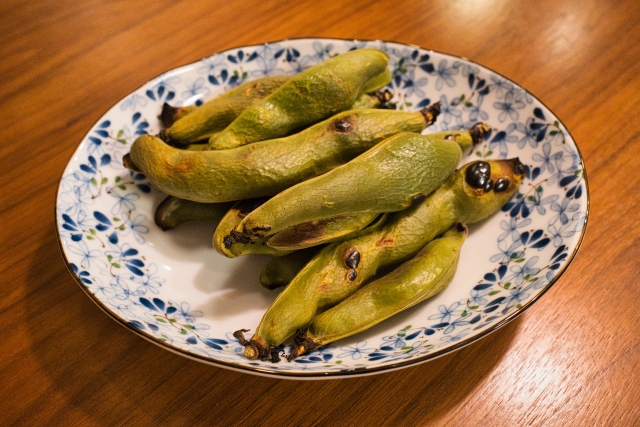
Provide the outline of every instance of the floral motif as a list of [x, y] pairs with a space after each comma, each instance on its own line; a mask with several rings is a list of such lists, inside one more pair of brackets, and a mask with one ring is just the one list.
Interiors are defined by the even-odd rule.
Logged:
[[[212, 56], [190, 66], [171, 71], [144, 85], [111, 109], [86, 135], [60, 181], [56, 210], [59, 237], [72, 274], [96, 302], [128, 326], [175, 350], [186, 352], [205, 361], [283, 375], [314, 375], [355, 373], [424, 360], [454, 348], [512, 318], [540, 296], [555, 281], [570, 262], [581, 241], [587, 218], [588, 191], [582, 161], [572, 138], [556, 117], [529, 93], [503, 77], [477, 64], [444, 54], [390, 42], [322, 39], [299, 39], [233, 49]], [[492, 126], [484, 142], [471, 155], [477, 158], [504, 158], [518, 156], [525, 165], [526, 179], [512, 199], [481, 230], [494, 240], [482, 242], [482, 270], [468, 272], [446, 292], [434, 298], [410, 316], [410, 323], [399, 330], [357, 336], [316, 351], [290, 363], [270, 364], [246, 359], [230, 328], [218, 326], [216, 309], [191, 297], [180, 298], [179, 286], [191, 286], [168, 279], [163, 253], [152, 245], [159, 232], [153, 223], [152, 201], [161, 196], [141, 174], [127, 171], [121, 162], [135, 138], [146, 133], [155, 134], [161, 129], [158, 115], [164, 101], [197, 104], [250, 79], [270, 75], [295, 74], [334, 55], [365, 47], [377, 47], [388, 53], [395, 104], [402, 109], [418, 109], [439, 100], [442, 112], [436, 124], [427, 131], [466, 128], [481, 120]]]

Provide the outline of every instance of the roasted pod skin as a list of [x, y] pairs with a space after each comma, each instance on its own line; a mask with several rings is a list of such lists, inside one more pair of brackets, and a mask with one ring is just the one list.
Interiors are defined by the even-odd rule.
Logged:
[[[311, 260], [279, 295], [263, 317], [251, 340], [245, 340], [241, 331], [236, 335], [245, 346], [245, 355], [250, 358], [260, 358], [274, 361], [272, 349], [281, 344], [298, 330], [308, 325], [317, 314], [340, 302], [358, 290], [365, 281], [375, 275], [379, 269], [396, 265], [410, 258], [435, 237], [442, 234], [458, 222], [470, 224], [480, 221], [500, 209], [514, 194], [524, 178], [525, 166], [516, 158], [507, 160], [488, 160], [491, 170], [490, 177], [495, 182], [500, 179], [508, 180], [509, 186], [502, 192], [488, 191], [470, 186], [466, 181], [466, 170], [476, 162], [468, 163], [456, 172], [440, 187], [421, 203], [409, 209], [391, 214], [385, 225], [346, 241], [331, 244], [324, 248]], [[352, 258], [357, 251], [357, 266], [345, 262]]]
[[[295, 250], [298, 250], [351, 237], [370, 224], [377, 218], [378, 214], [365, 214], [349, 216], [343, 216], [305, 223], [269, 237], [260, 237], [251, 241], [245, 236], [234, 231], [240, 221], [253, 210], [263, 203], [265, 199], [253, 199], [238, 202], [232, 206], [220, 221], [213, 235], [213, 246], [220, 253], [230, 258], [250, 254], [268, 254], [276, 256], [284, 256]], [[276, 243], [271, 245], [271, 238]]]
[[429, 110], [421, 112], [410, 112], [374, 109], [346, 111], [289, 137], [256, 143], [228, 150], [198, 151], [181, 150], [165, 143], [159, 138], [148, 135], [139, 136], [131, 147], [130, 157], [135, 167], [142, 171], [154, 186], [165, 193], [184, 199], [207, 203], [215, 203], [271, 196], [297, 183], [326, 172], [347, 162], [389, 136], [401, 132], [419, 132], [432, 123], [435, 116]]
[[[292, 78], [291, 76], [273, 76], [256, 79], [245, 83], [222, 94], [199, 106], [173, 107], [167, 104], [164, 105], [161, 115], [162, 121], [166, 128], [162, 136], [174, 144], [182, 145], [205, 142], [214, 135], [223, 130], [247, 108], [263, 99]], [[362, 94], [349, 109], [355, 109], [376, 108], [387, 105], [391, 95], [385, 92], [370, 94]], [[207, 144], [200, 144], [203, 149], [208, 148]]]
[[211, 149], [228, 149], [251, 143], [285, 136], [325, 119], [337, 113], [348, 109], [360, 95], [377, 90], [389, 83], [391, 76], [387, 68], [388, 56], [382, 51], [375, 49], [360, 49], [335, 56], [298, 74], [260, 102], [247, 108], [222, 132], [212, 137], [209, 142]]
[[322, 175], [300, 183], [278, 194], [245, 218], [236, 230], [248, 236], [256, 234], [269, 235], [301, 223], [335, 216], [369, 212], [393, 212], [405, 209], [415, 204], [437, 188], [453, 173], [463, 154], [458, 144], [451, 141], [413, 133], [401, 133], [390, 137], [353, 160]]
[[316, 316], [308, 327], [299, 331], [295, 338], [295, 344], [288, 358], [289, 362], [296, 357], [343, 338], [350, 336], [367, 329], [398, 313], [419, 303], [437, 294], [447, 287], [455, 275], [462, 245], [468, 233], [467, 227], [459, 223], [453, 227], [442, 236], [429, 243], [412, 258], [398, 267], [390, 273], [360, 289], [339, 304]]
[[214, 134], [224, 129], [237, 117], [250, 106], [262, 100], [291, 79], [291, 76], [276, 76], [272, 77], [265, 77], [248, 82], [234, 88], [190, 111], [185, 112], [178, 110], [179, 119], [164, 131], [167, 139], [181, 143], [186, 144], [204, 139], [208, 139]]

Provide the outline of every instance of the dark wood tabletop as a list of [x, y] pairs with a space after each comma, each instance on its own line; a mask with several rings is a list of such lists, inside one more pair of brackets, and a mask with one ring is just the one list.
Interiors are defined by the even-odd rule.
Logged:
[[[0, 231], [2, 245], [0, 319], [3, 331], [0, 343], [0, 425], [171, 425], [368, 426], [459, 425], [630, 426], [640, 423], [638, 364], [640, 360], [640, 214], [638, 205], [640, 133], [638, 106], [640, 86], [640, 4], [637, 0], [449, 1], [307, 1], [285, 2], [195, 1], [34, 1], [4, 0], [0, 6], [0, 121], [2, 125]], [[211, 366], [179, 356], [136, 336], [106, 316], [75, 283], [60, 254], [54, 219], [55, 194], [64, 168], [85, 134], [107, 109], [151, 78], [167, 70], [229, 48], [289, 38], [310, 36], [398, 41], [469, 58], [521, 84], [541, 100], [563, 121], [576, 141], [584, 158], [590, 186], [590, 212], [586, 236], [577, 257], [559, 281], [523, 315], [476, 343], [430, 362], [378, 375], [321, 381], [295, 381], [262, 377]]]

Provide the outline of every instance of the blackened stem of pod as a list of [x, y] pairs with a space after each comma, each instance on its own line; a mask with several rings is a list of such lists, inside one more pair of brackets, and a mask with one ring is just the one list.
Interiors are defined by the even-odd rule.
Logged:
[[301, 355], [309, 353], [313, 351], [317, 348], [317, 344], [311, 339], [306, 336], [307, 328], [302, 328], [304, 329], [300, 329], [294, 337], [294, 345], [292, 348], [291, 352], [287, 357], [287, 361], [290, 362], [297, 357]]
[[470, 134], [472, 139], [473, 146], [475, 146], [482, 142], [491, 129], [489, 125], [481, 122], [478, 122], [469, 129]]
[[427, 123], [426, 127], [430, 126], [435, 122], [441, 111], [441, 102], [436, 102], [421, 110], [420, 109], [420, 113], [424, 116]]
[[262, 361], [269, 361], [273, 363], [277, 363], [281, 360], [277, 348], [273, 347], [267, 350], [254, 340], [246, 340], [244, 336], [244, 332], [248, 332], [248, 329], [241, 329], [233, 333], [233, 335], [241, 345], [245, 347], [244, 353], [247, 358], [251, 360], [258, 359]]
[[396, 109], [396, 104], [391, 102], [390, 102], [394, 95], [392, 91], [387, 88], [377, 91], [374, 94], [380, 102], [380, 107], [378, 108], [385, 109]]

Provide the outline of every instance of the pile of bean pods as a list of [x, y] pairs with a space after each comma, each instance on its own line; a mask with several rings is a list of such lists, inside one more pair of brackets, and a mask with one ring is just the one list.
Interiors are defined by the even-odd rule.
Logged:
[[361, 331], [440, 292], [453, 280], [461, 247], [468, 233], [466, 225], [483, 219], [500, 209], [512, 196], [524, 178], [524, 167], [518, 159], [475, 161], [456, 169], [464, 154], [482, 139], [490, 128], [481, 122], [469, 129], [422, 134], [439, 116], [439, 103], [416, 112], [394, 110], [387, 84], [391, 81], [387, 54], [376, 49], [360, 49], [337, 55], [294, 76], [266, 77], [245, 83], [197, 107], [164, 106], [161, 116], [165, 128], [158, 136], [144, 135], [136, 139], [124, 161], [127, 167], [143, 173], [155, 187], [169, 195], [156, 209], [155, 223], [165, 231], [189, 221], [218, 222], [212, 241], [216, 250], [229, 258], [255, 253], [275, 255], [261, 273], [260, 282], [269, 289], [283, 288], [248, 340], [244, 335], [249, 329], [240, 329], [234, 333], [249, 359], [279, 362], [285, 341], [294, 338], [287, 360]]

